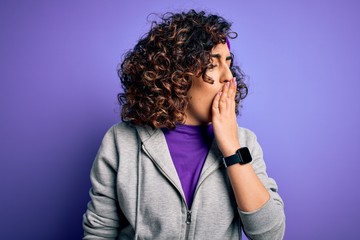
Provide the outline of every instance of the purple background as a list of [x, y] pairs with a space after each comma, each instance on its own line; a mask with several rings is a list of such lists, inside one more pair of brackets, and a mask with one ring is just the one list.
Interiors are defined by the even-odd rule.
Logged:
[[240, 35], [230, 43], [240, 65], [249, 77], [250, 92], [238, 121], [239, 125], [252, 129], [257, 135], [264, 152], [269, 174], [277, 180], [279, 191], [284, 200], [287, 219], [286, 239], [353, 239], [360, 235], [359, 220], [359, 184], [360, 112], [359, 102], [360, 74], [360, 6], [356, 1], [250, 1], [177, 1], [173, 3], [167, 0], [143, 1], [134, 0], [127, 4], [116, 1], [19, 1], [1, 0], [0, 5], [0, 105], [1, 109], [0, 140], [0, 167], [1, 205], [0, 239], [80, 239], [82, 235], [82, 215], [86, 209], [90, 184], [89, 176], [91, 165], [105, 131], [114, 123], [119, 121], [116, 94], [121, 89], [115, 69], [124, 53], [150, 28], [145, 17], [151, 12], [163, 12], [193, 8], [209, 10], [222, 15], [234, 23], [233, 28]]

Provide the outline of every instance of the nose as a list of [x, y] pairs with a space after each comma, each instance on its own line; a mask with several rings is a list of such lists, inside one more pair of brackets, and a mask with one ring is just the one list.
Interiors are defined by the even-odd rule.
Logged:
[[223, 68], [221, 76], [221, 82], [224, 83], [231, 81], [233, 77], [233, 75], [231, 71], [230, 66], [229, 68], [226, 64]]

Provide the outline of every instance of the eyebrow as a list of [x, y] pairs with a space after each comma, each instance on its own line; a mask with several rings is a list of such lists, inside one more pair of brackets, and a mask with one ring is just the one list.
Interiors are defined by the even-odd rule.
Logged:
[[[222, 58], [221, 57], [221, 55], [219, 54], [213, 54], [210, 56], [218, 59]], [[232, 60], [233, 59], [231, 55], [229, 56], [228, 57], [227, 55], [226, 60]]]

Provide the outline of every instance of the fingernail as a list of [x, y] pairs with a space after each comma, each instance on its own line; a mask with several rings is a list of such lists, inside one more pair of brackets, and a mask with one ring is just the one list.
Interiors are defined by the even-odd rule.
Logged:
[[226, 86], [229, 87], [230, 83], [231, 82], [226, 82]]
[[233, 81], [233, 83], [236, 84], [236, 78], [234, 76]]

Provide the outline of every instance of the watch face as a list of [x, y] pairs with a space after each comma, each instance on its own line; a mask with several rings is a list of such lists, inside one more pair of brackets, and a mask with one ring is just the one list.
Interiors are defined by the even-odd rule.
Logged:
[[245, 164], [251, 162], [252, 160], [252, 159], [249, 149], [246, 147], [242, 147], [244, 148], [240, 148], [238, 151], [242, 161], [241, 164]]

